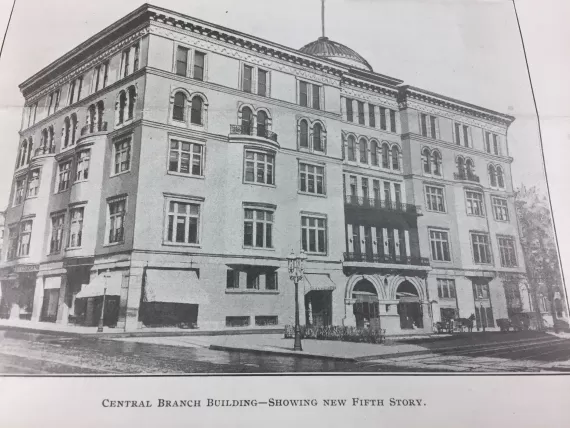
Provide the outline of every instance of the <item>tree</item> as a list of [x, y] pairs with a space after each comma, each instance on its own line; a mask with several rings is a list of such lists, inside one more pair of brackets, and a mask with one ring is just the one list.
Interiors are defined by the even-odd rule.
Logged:
[[566, 301], [559, 261], [551, 214], [546, 196], [535, 186], [528, 188], [523, 186], [515, 193], [515, 208], [520, 230], [520, 237], [526, 265], [531, 291], [536, 308], [540, 308], [539, 301], [540, 296], [547, 296], [549, 301], [554, 321], [556, 320], [556, 312], [554, 302], [555, 295], [559, 292], [561, 304], [565, 306]]

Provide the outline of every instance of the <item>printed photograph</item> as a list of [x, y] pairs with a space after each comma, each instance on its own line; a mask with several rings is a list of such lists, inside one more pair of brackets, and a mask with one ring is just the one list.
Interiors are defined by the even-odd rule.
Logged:
[[570, 370], [570, 335], [568, 302], [558, 257], [536, 111], [516, 12], [511, 1], [442, 1], [266, 0], [156, 0], [153, 5], [136, 0], [86, 2], [20, 0], [15, 5], [0, 60], [0, 131], [3, 136], [0, 168], [0, 375], [152, 375], [338, 372], [344, 373], [439, 372], [561, 372]]

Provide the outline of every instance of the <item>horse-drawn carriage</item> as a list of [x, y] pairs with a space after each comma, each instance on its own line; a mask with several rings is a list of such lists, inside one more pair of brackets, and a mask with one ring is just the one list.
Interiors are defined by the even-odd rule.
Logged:
[[473, 324], [476, 317], [472, 314], [469, 318], [452, 318], [444, 320], [445, 321], [436, 322], [435, 325], [438, 333], [448, 333], [450, 334], [458, 332], [466, 332], [464, 331], [472, 332], [473, 328]]

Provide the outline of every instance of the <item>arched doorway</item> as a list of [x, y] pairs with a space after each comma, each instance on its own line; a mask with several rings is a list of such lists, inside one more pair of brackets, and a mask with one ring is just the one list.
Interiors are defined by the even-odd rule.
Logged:
[[361, 279], [354, 287], [352, 291], [352, 297], [355, 301], [353, 307], [353, 311], [356, 321], [356, 327], [376, 328], [380, 328], [379, 303], [379, 298], [375, 286], [369, 281], [365, 279]]
[[400, 325], [401, 329], [418, 329], [423, 328], [423, 314], [418, 292], [415, 286], [408, 281], [403, 281], [398, 287], [396, 291], [396, 297], [398, 300], [398, 305], [397, 307], [400, 318]]

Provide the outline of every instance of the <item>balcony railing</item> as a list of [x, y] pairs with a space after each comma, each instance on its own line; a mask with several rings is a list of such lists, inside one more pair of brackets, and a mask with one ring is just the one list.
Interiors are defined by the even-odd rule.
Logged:
[[82, 127], [80, 131], [80, 135], [83, 136], [93, 133], [98, 132], [105, 132], [107, 131], [108, 123], [106, 122], [102, 122], [100, 123], [96, 123], [88, 124]]
[[278, 138], [277, 134], [262, 127], [258, 127], [254, 129], [254, 126], [242, 125], [230, 125], [230, 134], [249, 135], [253, 136], [254, 135], [264, 138], [272, 140], [272, 141], [277, 142], [277, 138]]
[[456, 172], [455, 174], [454, 172], [454, 178], [455, 180], [459, 180], [475, 182], [479, 183], [480, 181], [480, 177], [475, 174], [467, 172], [467, 173], [462, 172], [460, 173]]
[[358, 262], [367, 263], [388, 264], [413, 265], [420, 266], [429, 266], [430, 262], [429, 258], [422, 257], [406, 256], [386, 255], [366, 253], [350, 252], [344, 254], [344, 262]]
[[55, 152], [55, 146], [45, 147], [47, 146], [43, 146], [38, 148], [34, 150], [34, 156], [38, 156], [50, 154], [54, 154]]
[[364, 207], [363, 208], [379, 209], [393, 211], [410, 213], [415, 214], [419, 214], [419, 209], [416, 205], [404, 203], [398, 201], [354, 196], [352, 195], [345, 195], [345, 205]]

